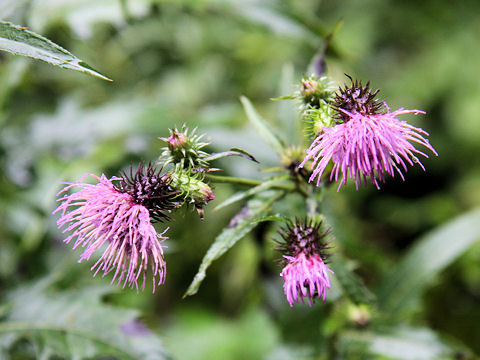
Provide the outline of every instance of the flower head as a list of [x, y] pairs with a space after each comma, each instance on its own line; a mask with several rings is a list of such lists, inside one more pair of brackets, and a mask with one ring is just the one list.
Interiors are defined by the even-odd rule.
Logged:
[[[67, 186], [57, 194], [64, 194], [72, 188], [79, 187], [79, 191], [65, 195], [57, 200], [63, 203], [52, 213], [60, 212], [61, 216], [57, 222], [58, 228], [65, 227], [64, 232], [73, 231], [63, 242], [68, 243], [74, 240], [73, 250], [79, 246], [85, 248], [78, 261], [88, 260], [95, 251], [106, 246], [102, 256], [91, 268], [95, 275], [102, 271], [104, 276], [114, 271], [112, 282], [138, 288], [138, 280], [142, 277], [141, 289], [144, 290], [147, 272], [149, 264], [153, 275], [153, 289], [165, 281], [166, 267], [161, 243], [168, 238], [164, 234], [168, 229], [158, 234], [151, 222], [151, 218], [156, 219], [166, 218], [166, 213], [176, 206], [173, 198], [176, 193], [168, 193], [169, 187], [168, 180], [163, 177], [150, 166], [145, 168], [142, 164], [131, 178], [113, 177], [109, 179], [104, 175], [100, 177], [92, 174], [86, 174], [77, 183], [63, 183]], [[93, 177], [99, 183], [91, 184], [83, 182], [87, 176]], [[119, 182], [118, 187], [113, 182]]]
[[284, 292], [291, 307], [296, 302], [300, 302], [304, 303], [304, 296], [308, 299], [309, 306], [311, 307], [316, 296], [325, 302], [327, 290], [331, 287], [328, 273], [334, 273], [324, 262], [330, 255], [325, 252], [330, 248], [325, 240], [329, 230], [322, 233], [320, 229], [321, 223], [314, 224], [308, 221], [302, 222], [296, 219], [296, 222], [288, 225], [281, 233], [284, 241], [280, 243], [281, 245], [278, 249], [284, 254], [282, 262], [284, 266], [281, 275], [284, 280]]
[[314, 160], [312, 166], [313, 171], [309, 181], [317, 180], [318, 187], [321, 177], [330, 161], [333, 160], [333, 168], [329, 179], [337, 181], [342, 176], [338, 189], [347, 182], [348, 178], [353, 179], [357, 188], [369, 178], [371, 183], [379, 187], [378, 181], [384, 182], [387, 174], [393, 177], [396, 171], [404, 180], [403, 171], [407, 171], [407, 164], [412, 165], [416, 162], [424, 169], [416, 155], [421, 155], [428, 158], [426, 154], [415, 147], [413, 143], [422, 145], [438, 155], [425, 137], [428, 133], [403, 121], [396, 119], [400, 115], [409, 113], [424, 114], [421, 110], [407, 110], [401, 109], [391, 112], [387, 104], [374, 99], [379, 90], [372, 92], [369, 88], [369, 83], [365, 86], [358, 82], [352, 82], [352, 86], [340, 90], [335, 99], [333, 106], [336, 111], [335, 117], [342, 122], [334, 126], [323, 128], [311, 145], [304, 160], [299, 167], [303, 167], [310, 159]]

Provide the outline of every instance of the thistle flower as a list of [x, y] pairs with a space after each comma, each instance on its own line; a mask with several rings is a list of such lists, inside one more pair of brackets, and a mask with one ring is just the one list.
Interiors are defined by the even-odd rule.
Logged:
[[[59, 228], [66, 227], [62, 232], [73, 231], [63, 242], [68, 243], [74, 240], [73, 250], [79, 246], [86, 248], [80, 256], [79, 262], [90, 259], [93, 252], [107, 245], [101, 257], [91, 268], [95, 276], [102, 271], [104, 276], [114, 271], [111, 283], [117, 282], [117, 286], [122, 283], [138, 289], [138, 280], [142, 277], [141, 290], [145, 289], [146, 275], [149, 264], [152, 271], [153, 290], [165, 281], [166, 267], [161, 243], [169, 238], [164, 235], [169, 228], [158, 234], [150, 219], [159, 220], [167, 218], [167, 213], [178, 206], [173, 197], [177, 194], [171, 191], [168, 178], [154, 170], [152, 166], [145, 167], [141, 163], [135, 173], [131, 169], [130, 176], [107, 178], [104, 174], [100, 177], [92, 174], [86, 174], [77, 183], [68, 183], [57, 195], [64, 194], [72, 188], [79, 187], [79, 191], [65, 195], [57, 200], [62, 203], [53, 213], [61, 212], [61, 216], [57, 222]], [[83, 182], [87, 176], [93, 177], [99, 183], [91, 184]], [[119, 182], [118, 187], [113, 182]]]
[[347, 182], [348, 178], [353, 179], [357, 188], [369, 178], [371, 183], [379, 187], [378, 181], [385, 182], [387, 174], [394, 177], [396, 171], [404, 181], [402, 170], [407, 172], [407, 164], [412, 165], [416, 162], [425, 170], [416, 154], [429, 158], [428, 155], [416, 148], [413, 143], [422, 145], [437, 155], [434, 149], [425, 137], [428, 133], [403, 121], [396, 119], [400, 115], [409, 113], [420, 114], [426, 113], [419, 110], [406, 110], [402, 108], [392, 112], [386, 103], [374, 99], [379, 90], [371, 92], [368, 82], [365, 87], [360, 83], [352, 80], [351, 86], [340, 90], [332, 106], [335, 110], [335, 117], [340, 123], [332, 127], [324, 127], [308, 149], [306, 157], [299, 167], [304, 166], [309, 159], [313, 160], [310, 182], [316, 179], [318, 187], [321, 177], [330, 161], [333, 160], [333, 168], [329, 180], [339, 181], [339, 173], [342, 177], [338, 189]]
[[295, 302], [300, 302], [304, 303], [304, 296], [308, 299], [309, 306], [312, 306], [314, 298], [317, 297], [325, 301], [327, 291], [330, 287], [329, 272], [334, 273], [325, 263], [326, 259], [331, 255], [325, 252], [330, 248], [325, 240], [330, 230], [321, 233], [321, 221], [316, 224], [307, 220], [303, 222], [296, 220], [295, 223], [288, 224], [280, 233], [283, 239], [278, 249], [283, 253], [283, 257], [282, 262], [284, 266], [281, 275], [284, 280], [284, 291], [291, 308]]

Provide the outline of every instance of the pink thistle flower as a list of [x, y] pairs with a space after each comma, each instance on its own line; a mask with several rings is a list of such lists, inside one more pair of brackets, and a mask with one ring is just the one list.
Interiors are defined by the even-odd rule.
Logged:
[[[317, 187], [330, 160], [334, 161], [330, 177], [330, 181], [338, 181], [341, 174], [341, 179], [338, 190], [346, 183], [348, 178], [353, 179], [357, 189], [362, 183], [366, 184], [368, 179], [379, 188], [378, 180], [384, 183], [387, 174], [394, 177], [396, 172], [404, 180], [403, 171], [407, 172], [407, 164], [412, 165], [417, 162], [425, 171], [425, 169], [416, 155], [422, 155], [428, 159], [428, 155], [416, 148], [413, 143], [422, 145], [437, 155], [437, 153], [425, 137], [428, 133], [403, 121], [397, 119], [397, 116], [409, 113], [426, 114], [419, 110], [407, 110], [401, 109], [391, 112], [386, 103], [373, 100], [378, 91], [371, 93], [367, 84], [364, 88], [360, 83], [352, 81], [352, 87], [340, 90], [341, 94], [336, 96], [335, 107], [337, 111], [337, 118], [343, 122], [330, 128], [325, 128], [313, 142], [307, 151], [307, 155], [299, 167], [304, 167], [308, 160], [313, 159], [312, 167], [313, 171], [308, 182], [317, 179]], [[382, 112], [384, 106], [386, 111]]]
[[330, 282], [328, 272], [333, 273], [323, 261], [321, 257], [315, 254], [308, 256], [304, 253], [299, 253], [296, 257], [284, 256], [284, 258], [288, 260], [288, 264], [282, 270], [281, 275], [284, 280], [284, 291], [291, 308], [295, 302], [304, 302], [303, 298], [307, 296], [310, 308], [316, 293], [324, 302], [326, 299], [326, 293], [330, 286]]
[[287, 224], [287, 228], [280, 232], [284, 240], [278, 249], [284, 253], [282, 262], [284, 266], [281, 275], [284, 281], [283, 287], [287, 300], [291, 307], [296, 302], [300, 302], [304, 303], [304, 296], [308, 299], [309, 306], [312, 306], [314, 298], [317, 297], [325, 301], [327, 291], [330, 287], [329, 272], [334, 273], [324, 262], [330, 255], [325, 252], [330, 248], [325, 240], [330, 230], [328, 230], [323, 233], [320, 232], [321, 222], [315, 225], [311, 222], [306, 221], [302, 223], [296, 219], [296, 223]]
[[[155, 172], [151, 166], [146, 169], [140, 165], [135, 176], [129, 179], [117, 177], [107, 178], [104, 174], [100, 177], [92, 174], [86, 174], [77, 183], [63, 183], [68, 185], [56, 195], [63, 194], [75, 187], [81, 188], [77, 192], [64, 196], [57, 200], [63, 203], [52, 213], [60, 212], [61, 216], [57, 222], [58, 228], [65, 227], [64, 232], [73, 231], [63, 242], [68, 243], [74, 240], [73, 250], [80, 246], [86, 250], [80, 255], [79, 262], [90, 259], [93, 253], [99, 249], [106, 247], [98, 261], [91, 268], [95, 277], [98, 272], [103, 272], [103, 276], [115, 271], [111, 283], [117, 282], [117, 286], [123, 282], [123, 286], [138, 287], [139, 277], [143, 280], [141, 287], [142, 292], [145, 288], [146, 276], [149, 264], [153, 275], [153, 292], [156, 286], [165, 282], [166, 266], [161, 243], [169, 238], [164, 235], [169, 228], [158, 234], [150, 220], [153, 215], [155, 218], [166, 217], [164, 213], [176, 205], [170, 199], [174, 194], [169, 193], [168, 179]], [[82, 182], [89, 175], [98, 181], [97, 185]], [[120, 188], [114, 185], [113, 181], [120, 181]], [[160, 210], [159, 199], [163, 199], [163, 206]]]

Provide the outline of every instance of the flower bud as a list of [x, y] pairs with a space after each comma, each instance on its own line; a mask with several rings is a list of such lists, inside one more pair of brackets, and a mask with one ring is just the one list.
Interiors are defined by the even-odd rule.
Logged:
[[167, 143], [167, 147], [164, 147], [159, 160], [165, 165], [170, 164], [180, 164], [182, 169], [196, 169], [207, 168], [209, 164], [205, 159], [209, 154], [201, 150], [209, 143], [201, 141], [203, 136], [194, 134], [196, 129], [190, 130], [183, 126], [182, 131], [169, 129], [171, 135], [167, 138], [162, 137], [159, 139]]
[[211, 188], [205, 183], [199, 179], [197, 174], [192, 174], [191, 172], [178, 169], [170, 174], [171, 187], [179, 191], [179, 196], [184, 202], [193, 204], [203, 219], [203, 207], [210, 201], [216, 198]]
[[330, 128], [336, 125], [336, 120], [333, 115], [334, 115], [334, 110], [329, 104], [323, 103], [317, 108], [312, 108], [304, 110], [304, 117], [306, 125], [305, 131], [309, 136], [313, 137], [317, 136], [323, 132], [325, 128]]
[[181, 133], [174, 130], [173, 130], [169, 138], [166, 140], [168, 144], [168, 148], [169, 148], [171, 152], [173, 152], [180, 148], [184, 147], [186, 144], [187, 140], [184, 134]]
[[300, 87], [300, 92], [301, 98], [304, 104], [307, 108], [311, 108], [318, 109], [322, 104], [326, 104], [330, 102], [334, 94], [333, 88], [331, 90], [331, 85], [327, 78], [328, 77], [323, 77], [317, 78], [313, 75], [309, 77], [302, 79]]

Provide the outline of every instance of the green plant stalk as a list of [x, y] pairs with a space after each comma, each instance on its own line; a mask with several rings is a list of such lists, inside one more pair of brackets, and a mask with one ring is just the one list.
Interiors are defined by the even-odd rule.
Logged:
[[[227, 183], [247, 186], [254, 187], [262, 184], [262, 181], [242, 178], [233, 177], [225, 176], [207, 175], [207, 179], [215, 183]], [[275, 189], [290, 191], [297, 191], [298, 189], [292, 184], [282, 184], [284, 185], [278, 184], [280, 185], [274, 185], [270, 188]]]

